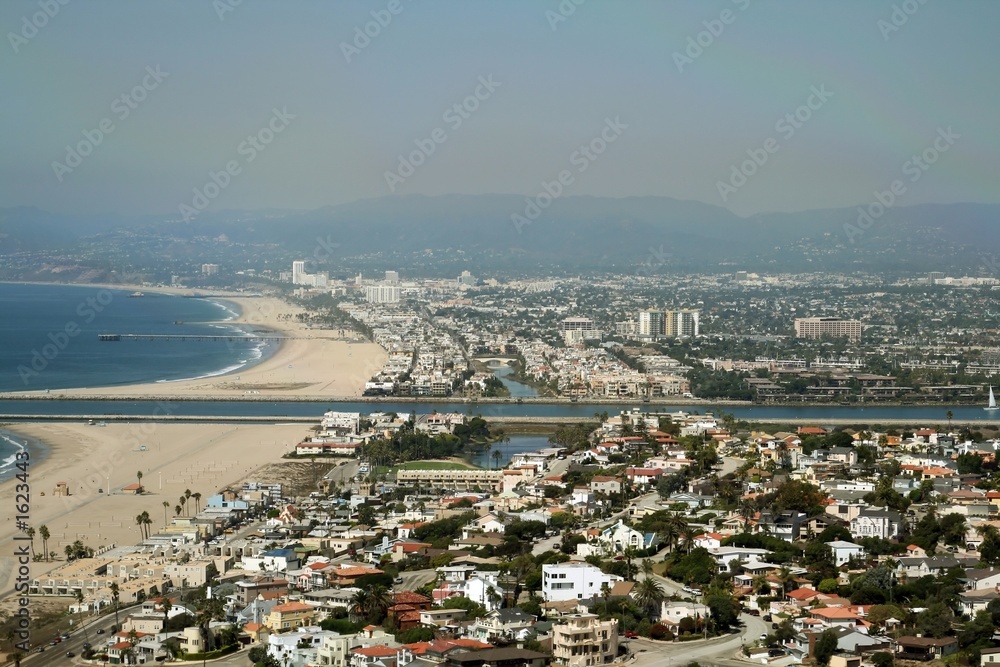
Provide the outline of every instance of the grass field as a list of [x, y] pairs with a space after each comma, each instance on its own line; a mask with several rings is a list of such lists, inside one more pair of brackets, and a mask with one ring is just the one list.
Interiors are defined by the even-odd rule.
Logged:
[[399, 465], [397, 470], [458, 470], [474, 468], [473, 466], [457, 462], [447, 461], [412, 461]]

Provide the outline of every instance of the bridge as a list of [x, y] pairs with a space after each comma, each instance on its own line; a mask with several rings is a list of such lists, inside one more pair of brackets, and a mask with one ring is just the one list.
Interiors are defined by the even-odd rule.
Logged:
[[481, 362], [487, 365], [501, 365], [510, 363], [517, 360], [517, 357], [513, 355], [488, 355], [484, 356], [473, 356], [471, 360]]
[[98, 334], [99, 341], [109, 342], [130, 341], [142, 341], [147, 342], [164, 340], [169, 341], [198, 341], [221, 342], [265, 342], [291, 340], [293, 337], [273, 335], [204, 335], [182, 334]]

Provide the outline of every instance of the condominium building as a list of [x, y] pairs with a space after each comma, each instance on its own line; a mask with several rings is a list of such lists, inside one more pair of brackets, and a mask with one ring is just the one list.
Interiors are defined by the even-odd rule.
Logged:
[[377, 284], [365, 286], [365, 299], [370, 303], [378, 303], [382, 304], [393, 303], [398, 303], [400, 300], [401, 290], [399, 286], [395, 284]]
[[576, 614], [562, 617], [561, 622], [552, 627], [552, 651], [554, 664], [569, 667], [592, 667], [600, 665], [610, 664], [615, 660], [618, 650], [618, 620], [613, 618], [602, 622], [596, 614]]
[[465, 469], [461, 470], [421, 470], [398, 470], [396, 478], [398, 484], [406, 485], [431, 486], [429, 487], [465, 490], [470, 490], [478, 487], [485, 490], [495, 488], [502, 482], [504, 470]]
[[655, 310], [645, 310], [639, 312], [638, 325], [638, 335], [643, 338], [655, 338], [663, 335], [664, 331], [663, 311]]
[[860, 342], [862, 333], [862, 326], [860, 320], [847, 320], [836, 318], [825, 318], [816, 317], [812, 318], [797, 318], [794, 323], [796, 338], [819, 339], [826, 336], [834, 338], [847, 338], [853, 342]]

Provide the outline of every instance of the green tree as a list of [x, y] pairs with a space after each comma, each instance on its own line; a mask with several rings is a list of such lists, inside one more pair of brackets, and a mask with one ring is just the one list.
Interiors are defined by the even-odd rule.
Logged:
[[831, 629], [826, 629], [819, 637], [816, 642], [814, 650], [814, 656], [818, 664], [823, 665], [828, 665], [831, 657], [836, 653], [838, 646], [838, 641], [836, 633]]

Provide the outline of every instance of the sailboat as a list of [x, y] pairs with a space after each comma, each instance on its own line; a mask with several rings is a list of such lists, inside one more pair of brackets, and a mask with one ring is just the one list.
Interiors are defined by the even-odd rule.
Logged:
[[989, 395], [989, 399], [988, 406], [984, 408], [985, 410], [992, 411], [998, 410], [997, 402], [993, 391], [992, 386], [990, 386]]

